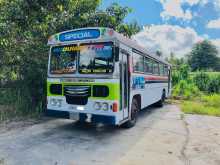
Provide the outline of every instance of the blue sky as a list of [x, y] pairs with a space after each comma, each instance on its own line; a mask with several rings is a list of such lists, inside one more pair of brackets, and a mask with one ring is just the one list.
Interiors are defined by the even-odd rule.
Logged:
[[162, 23], [161, 16], [160, 18], [160, 13], [162, 10], [162, 6], [158, 3], [152, 0], [139, 0], [138, 4], [137, 1], [133, 0], [103, 0], [101, 7], [104, 8], [110, 5], [114, 2], [116, 2], [120, 4], [122, 6], [127, 6], [133, 9], [133, 12], [127, 16], [126, 21], [129, 22], [135, 20], [137, 20], [140, 25], [152, 24], [157, 24]]
[[[144, 28], [141, 33], [134, 37], [137, 40], [143, 45], [143, 41], [145, 46], [147, 42], [152, 42], [155, 34], [163, 32], [167, 32], [168, 36], [168, 41], [170, 34], [175, 35], [173, 38], [179, 40], [179, 45], [181, 42], [181, 38], [187, 41], [182, 43], [184, 47], [183, 46], [184, 51], [181, 52], [181, 48], [174, 44], [170, 43], [169, 48], [172, 50], [164, 50], [168, 55], [170, 51], [175, 52], [175, 50], [179, 50], [176, 52], [182, 56], [188, 52], [194, 43], [206, 38], [210, 39], [218, 47], [220, 47], [220, 0], [103, 0], [100, 8], [104, 9], [105, 8], [110, 5], [114, 2], [116, 2], [122, 6], [126, 6], [132, 8], [133, 12], [128, 15], [125, 20], [127, 22], [131, 22], [135, 20], [143, 27], [147, 25], [152, 25], [151, 29]], [[154, 47], [153, 49], [157, 48], [162, 50], [168, 45], [160, 45], [164, 43], [155, 41], [155, 45], [148, 46], [150, 47]], [[187, 42], [190, 42], [191, 45], [187, 45]], [[183, 33], [186, 33], [187, 38]], [[152, 28], [156, 28], [153, 31]], [[167, 36], [164, 36], [166, 40]], [[145, 36], [145, 39], [142, 37]]]

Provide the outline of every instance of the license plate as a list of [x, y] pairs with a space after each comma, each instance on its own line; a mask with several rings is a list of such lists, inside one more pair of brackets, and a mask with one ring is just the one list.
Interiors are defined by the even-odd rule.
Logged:
[[73, 105], [69, 106], [70, 111], [71, 110], [75, 110], [84, 111], [86, 109], [82, 106], [74, 106]]
[[79, 120], [79, 113], [70, 113], [69, 116], [70, 119], [73, 120]]
[[72, 105], [70, 105], [69, 108], [71, 110], [77, 110], [77, 107]]

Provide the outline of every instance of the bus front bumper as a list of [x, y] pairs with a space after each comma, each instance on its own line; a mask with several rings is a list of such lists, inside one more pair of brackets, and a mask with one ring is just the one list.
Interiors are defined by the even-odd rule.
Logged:
[[113, 125], [116, 125], [116, 117], [114, 116], [99, 115], [95, 114], [78, 113], [74, 112], [64, 111], [60, 111], [47, 109], [46, 114], [46, 116], [58, 118], [70, 119], [82, 121], [86, 121], [94, 123], [101, 123]]

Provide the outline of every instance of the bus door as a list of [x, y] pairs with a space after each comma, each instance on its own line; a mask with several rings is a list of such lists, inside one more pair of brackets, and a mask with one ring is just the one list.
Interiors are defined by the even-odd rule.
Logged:
[[121, 97], [121, 107], [123, 111], [123, 119], [125, 119], [129, 117], [129, 80], [128, 63], [128, 53], [126, 51], [122, 50], [119, 52], [121, 52], [121, 56], [120, 69], [120, 81]]
[[170, 91], [171, 85], [171, 80], [172, 82], [171, 77], [171, 70], [169, 68], [168, 73], [168, 93], [170, 96], [170, 92], [172, 91]]

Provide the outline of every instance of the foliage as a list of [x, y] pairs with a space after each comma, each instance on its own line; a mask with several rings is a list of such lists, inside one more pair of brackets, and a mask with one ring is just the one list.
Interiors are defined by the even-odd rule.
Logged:
[[181, 99], [189, 99], [200, 96], [201, 94], [201, 93], [197, 87], [198, 86], [196, 86], [192, 83], [190, 83], [185, 80], [181, 80], [175, 87], [174, 85], [173, 91], [172, 93], [174, 98], [180, 98], [181, 96]]
[[[9, 105], [13, 104], [16, 100], [17, 99], [16, 95], [16, 91], [18, 90], [15, 90], [7, 88], [0, 88], [0, 94], [1, 98], [0, 101], [0, 105]], [[8, 99], [9, 98], [11, 99]]]
[[219, 108], [212, 107], [208, 106], [205, 106], [203, 103], [199, 102], [185, 101], [187, 102], [184, 102], [181, 106], [182, 109], [184, 113], [193, 114], [207, 115], [214, 116], [220, 116], [220, 112]]
[[202, 97], [202, 101], [208, 106], [217, 107], [215, 108], [220, 108], [220, 95], [218, 94], [215, 94], [211, 95], [206, 95]]
[[178, 71], [177, 69], [173, 71], [172, 75], [173, 89], [172, 94], [174, 98], [189, 99], [193, 98], [194, 97], [202, 95], [198, 88], [193, 82], [191, 79], [190, 74], [190, 70], [188, 65], [184, 64], [182, 64], [181, 66], [180, 64]]
[[173, 68], [177, 70], [183, 65], [188, 65], [187, 61], [183, 58], [177, 58], [173, 52], [171, 52], [169, 57], [166, 57], [165, 60], [171, 64]]
[[204, 72], [198, 72], [193, 78], [193, 80], [197, 87], [202, 91], [207, 91], [208, 87], [208, 82], [209, 84], [210, 79], [208, 74]]
[[172, 82], [174, 86], [180, 82], [182, 80], [190, 81], [189, 77], [189, 73], [190, 69], [189, 71], [189, 66], [185, 64], [183, 64], [179, 66], [179, 69], [174, 69], [172, 73]]
[[220, 73], [219, 75], [217, 74], [212, 74], [205, 72], [199, 72], [193, 75], [193, 81], [200, 90], [207, 93], [220, 93]]
[[35, 111], [32, 111], [32, 107], [28, 107], [31, 105], [27, 102], [30, 100], [23, 100], [24, 96], [22, 95], [27, 94], [29, 93], [24, 91], [23, 92], [22, 91], [15, 88], [0, 88], [0, 93], [1, 97], [0, 102], [0, 121], [6, 120], [10, 118], [14, 118], [13, 119], [22, 117], [39, 117], [42, 111], [42, 110], [41, 106], [36, 108]]
[[220, 93], [220, 75], [218, 76], [211, 76], [211, 77], [208, 87], [208, 92], [211, 93]]
[[206, 40], [202, 41], [204, 42], [200, 42], [195, 45], [192, 50], [189, 56], [188, 62], [192, 69], [192, 71], [203, 70], [216, 70], [220, 71], [219, 69], [220, 59], [218, 56], [218, 51], [216, 47], [210, 41]]
[[183, 112], [191, 114], [212, 115], [210, 116], [220, 116], [220, 95], [215, 94], [213, 95], [204, 96], [200, 99], [202, 100], [186, 101], [184, 101], [181, 106]]
[[0, 43], [0, 74], [1, 80], [0, 85], [16, 87], [17, 99], [14, 104], [19, 105], [20, 109], [26, 112], [31, 111], [36, 111], [40, 108], [42, 109], [46, 99], [45, 95], [47, 66], [49, 47], [46, 45], [48, 36], [61, 31], [78, 28], [99, 26], [104, 27], [110, 27], [129, 36], [130, 36], [139, 31], [140, 29], [136, 22], [129, 24], [124, 23], [124, 19], [132, 10], [126, 7], [122, 7], [117, 4], [113, 4], [105, 10], [97, 10], [101, 0], [52, 0], [54, 1], [47, 0], [0, 0], [0, 36], [1, 34]]

